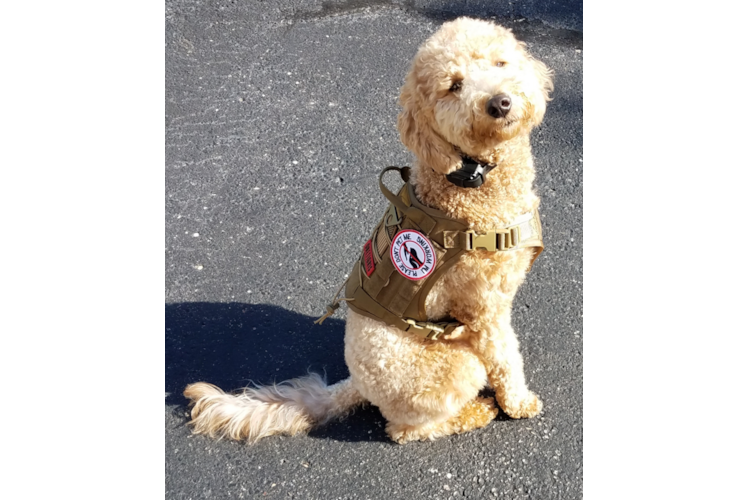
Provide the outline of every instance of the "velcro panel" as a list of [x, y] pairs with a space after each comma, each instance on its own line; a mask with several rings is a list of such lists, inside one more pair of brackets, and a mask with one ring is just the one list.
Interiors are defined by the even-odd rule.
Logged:
[[369, 278], [364, 280], [363, 287], [366, 292], [373, 297], [376, 297], [382, 289], [389, 281], [392, 274], [395, 270], [390, 258], [389, 257], [385, 257], [378, 263], [374, 272]]
[[377, 252], [379, 259], [377, 260], [382, 260], [389, 249], [390, 244], [390, 240], [388, 237], [388, 233], [387, 229], [384, 224], [381, 224], [378, 229], [376, 236], [376, 246]]
[[378, 320], [382, 321], [387, 324], [405, 330], [409, 325], [402, 320], [385, 309], [367, 294], [364, 290], [359, 288], [352, 294], [353, 301], [348, 302], [349, 307], [360, 314]]
[[419, 227], [421, 232], [422, 232], [426, 235], [430, 234], [436, 225], [436, 221], [428, 215], [422, 211], [416, 208], [412, 207], [405, 211], [406, 220], [411, 220], [415, 222]]
[[384, 307], [399, 316], [402, 316], [426, 280], [413, 281], [402, 276], [395, 271], [390, 277], [390, 281], [388, 285], [382, 289], [376, 297], [377, 301]]

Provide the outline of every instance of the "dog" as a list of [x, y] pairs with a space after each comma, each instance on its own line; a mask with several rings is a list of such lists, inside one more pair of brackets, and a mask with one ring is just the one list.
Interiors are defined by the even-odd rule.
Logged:
[[[461, 254], [454, 264], [435, 281], [424, 301], [425, 312], [430, 322], [452, 317], [459, 326], [435, 339], [425, 338], [348, 308], [345, 332], [345, 358], [351, 377], [330, 386], [316, 373], [268, 387], [250, 387], [231, 395], [204, 381], [189, 385], [183, 392], [192, 404], [190, 425], [195, 433], [253, 442], [268, 435], [303, 433], [368, 402], [377, 406], [387, 421], [386, 432], [397, 443], [432, 439], [484, 427], [499, 414], [494, 401], [511, 418], [532, 418], [542, 411], [542, 401], [527, 386], [517, 337], [511, 325], [512, 301], [540, 249], [520, 246], [506, 251], [490, 251], [479, 247]], [[403, 143], [417, 157], [408, 180], [419, 202], [467, 225], [475, 235], [508, 226], [520, 216], [537, 210], [540, 201], [533, 188], [535, 174], [529, 132], [542, 122], [553, 86], [551, 70], [531, 56], [510, 30], [490, 22], [463, 17], [446, 23], [418, 49], [400, 93], [397, 126]], [[479, 188], [460, 185], [449, 179], [465, 167], [466, 157], [484, 168]], [[487, 385], [495, 390], [495, 399], [478, 396]]]

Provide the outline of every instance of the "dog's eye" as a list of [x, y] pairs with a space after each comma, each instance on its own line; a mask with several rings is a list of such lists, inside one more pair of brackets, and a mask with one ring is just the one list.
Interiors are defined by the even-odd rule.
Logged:
[[460, 80], [456, 81], [455, 81], [449, 89], [450, 92], [455, 92], [460, 90], [462, 85], [462, 81]]
[[498, 67], [503, 67], [507, 64], [505, 62], [501, 61], [500, 61], [495, 65]]

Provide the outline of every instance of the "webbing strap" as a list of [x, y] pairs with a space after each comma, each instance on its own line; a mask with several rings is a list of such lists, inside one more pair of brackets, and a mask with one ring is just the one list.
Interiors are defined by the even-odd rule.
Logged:
[[383, 182], [383, 177], [386, 172], [393, 170], [398, 170], [404, 182], [408, 182], [410, 167], [405, 167], [389, 166], [382, 170], [379, 176], [379, 187], [384, 196], [403, 213], [409, 208], [403, 201], [386, 187]]
[[[376, 320], [381, 321], [407, 332], [412, 333], [427, 339], [434, 340], [438, 338], [442, 335], [447, 335], [453, 332], [456, 328], [463, 325], [457, 321], [434, 322], [420, 321], [410, 318], [402, 318], [394, 315], [371, 299], [361, 287], [355, 291], [353, 299], [348, 302], [349, 307], [358, 313]], [[361, 309], [356, 306], [365, 303], [367, 304], [367, 310]]]

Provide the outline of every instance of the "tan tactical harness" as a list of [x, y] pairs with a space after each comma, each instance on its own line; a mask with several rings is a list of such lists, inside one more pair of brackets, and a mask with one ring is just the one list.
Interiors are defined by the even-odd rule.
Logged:
[[[437, 339], [440, 335], [449, 333], [463, 324], [453, 319], [434, 323], [426, 321], [425, 301], [428, 293], [440, 277], [455, 264], [462, 253], [480, 249], [494, 252], [529, 247], [537, 248], [529, 267], [543, 249], [541, 225], [537, 209], [514, 220], [509, 226], [480, 234], [468, 229], [468, 225], [438, 210], [422, 205], [415, 195], [412, 185], [408, 183], [410, 168], [390, 166], [384, 169], [379, 176], [379, 188], [391, 203], [364, 248], [349, 277], [333, 298], [332, 303], [328, 305], [326, 314], [315, 322], [320, 324], [338, 308], [340, 301], [346, 301], [351, 309], [360, 314], [382, 321], [387, 324], [429, 339]], [[400, 230], [412, 229], [426, 236], [433, 245], [436, 256], [435, 269], [426, 277], [417, 281], [406, 278], [396, 270], [389, 253], [393, 238]], [[397, 195], [387, 189], [382, 180], [383, 175], [389, 170], [398, 170], [405, 184]], [[344, 298], [337, 298], [344, 285], [345, 289]]]

